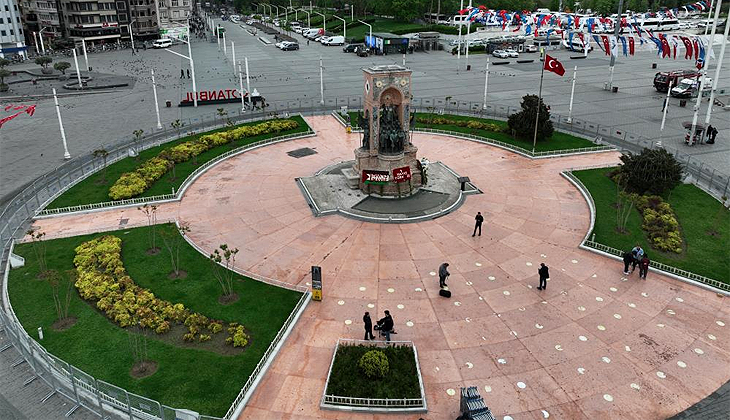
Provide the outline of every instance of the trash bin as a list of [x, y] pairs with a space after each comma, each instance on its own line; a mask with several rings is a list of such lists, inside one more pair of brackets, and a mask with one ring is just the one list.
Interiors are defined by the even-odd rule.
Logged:
[[89, 73], [90, 72], [94, 70], [93, 69], [90, 65], [88, 68]]
[[466, 68], [467, 71], [470, 71], [471, 69], [471, 65], [467, 65]]
[[652, 63], [652, 69], [656, 69], [657, 67], [657, 63]]
[[612, 92], [615, 93], [619, 92], [618, 91], [618, 87], [614, 86], [612, 88]]
[[170, 100], [166, 100], [166, 107], [170, 108], [171, 106], [172, 105]]
[[681, 101], [680, 99], [679, 106], [681, 107], [685, 107], [687, 103], [687, 100], [686, 99], [682, 99]]

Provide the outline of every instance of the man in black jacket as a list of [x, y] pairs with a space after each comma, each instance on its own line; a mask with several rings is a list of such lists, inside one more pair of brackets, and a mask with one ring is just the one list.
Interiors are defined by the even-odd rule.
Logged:
[[549, 273], [548, 268], [544, 263], [541, 263], [538, 272], [540, 280], [539, 279], [540, 283], [537, 289], [540, 290], [545, 290], [546, 288], [546, 282], [549, 277]]
[[484, 219], [480, 212], [478, 212], [475, 218], [475, 224], [474, 231], [472, 235], [473, 238], [476, 234], [478, 228], [479, 231], [479, 236], [481, 236], [482, 229], [481, 228]]
[[446, 281], [446, 280], [450, 274], [447, 269], [449, 265], [448, 263], [444, 263], [439, 266], [438, 272], [440, 288], [443, 288], [447, 286]]
[[367, 340], [373, 340], [374, 338], [372, 331], [372, 321], [368, 311], [366, 311], [363, 317], [364, 326], [365, 330], [365, 335], [364, 339]]
[[386, 341], [390, 342], [390, 335], [393, 331], [394, 326], [394, 322], [388, 310], [384, 310], [385, 317], [381, 318], [378, 322], [380, 329], [386, 337]]

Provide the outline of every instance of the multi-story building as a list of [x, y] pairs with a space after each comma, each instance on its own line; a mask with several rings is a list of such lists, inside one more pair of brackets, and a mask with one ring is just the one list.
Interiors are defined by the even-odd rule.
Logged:
[[177, 27], [186, 25], [188, 17], [192, 12], [192, 0], [156, 0], [157, 13], [158, 19], [158, 26], [161, 28]]
[[[22, 14], [22, 19], [25, 29], [25, 37], [27, 45], [35, 45], [40, 53], [42, 44], [46, 49], [50, 46], [53, 39], [62, 37], [63, 33], [57, 4], [55, 0], [23, 0], [19, 3]], [[39, 42], [41, 36], [43, 43]]]
[[17, 54], [26, 55], [26, 48], [24, 31], [22, 26], [21, 15], [18, 5], [15, 0], [0, 0], [0, 57], [5, 58], [11, 57]]
[[[155, 5], [155, 0], [128, 0], [128, 5], [131, 25], [134, 36], [143, 39], [157, 38], [159, 31], [157, 12]], [[123, 31], [122, 34], [124, 36], [129, 33]]]
[[61, 0], [63, 24], [66, 36], [78, 41], [83, 39], [88, 43], [94, 44], [101, 41], [106, 42], [114, 42], [121, 37], [120, 28], [121, 15], [127, 15], [127, 4], [123, 1], [99, 0]]

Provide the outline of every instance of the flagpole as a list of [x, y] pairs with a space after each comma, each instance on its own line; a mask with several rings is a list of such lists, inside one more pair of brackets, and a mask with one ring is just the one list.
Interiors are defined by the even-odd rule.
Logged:
[[662, 121], [660, 129], [660, 132], [664, 132], [663, 131], [665, 124], [666, 117], [668, 109], [669, 101], [671, 90], [673, 87], [674, 81], [672, 80], [669, 85], [666, 96], [664, 105]]
[[471, 21], [470, 16], [472, 4], [472, 0], [469, 0], [469, 11], [467, 14], [467, 20], [466, 51], [466, 68], [468, 71], [469, 67], [469, 39], [468, 39], [470, 32], [470, 27]]
[[572, 80], [571, 94], [569, 108], [569, 114], [567, 119], [567, 123], [570, 124], [572, 123], [572, 114], [573, 106], [574, 94], [575, 86], [577, 75], [577, 66], [575, 66], [574, 69], [574, 74]]
[[542, 100], [541, 102], [541, 96], [543, 81], [544, 72], [546, 55], [543, 49], [541, 53], [543, 56], [543, 62], [541, 70], [541, 75], [539, 88], [539, 92], [535, 124], [532, 152], [534, 156], [537, 136], [539, 117]]
[[[708, 46], [702, 68], [700, 71], [700, 80], [697, 99], [694, 106], [694, 111], [690, 134], [689, 143], [690, 145], [694, 144], [693, 139], [697, 124], [699, 111], [702, 101], [702, 95], [707, 77], [706, 76], [712, 54], [713, 42], [716, 34], [717, 22], [719, 18], [720, 9], [722, 5], [722, 0], [717, 0], [712, 29]], [[708, 105], [712, 108], [712, 102]]]
[[486, 65], [485, 78], [484, 92], [483, 105], [483, 110], [487, 110], [487, 93], [488, 85], [489, 65], [489, 56], [487, 56], [487, 61]]
[[[461, 46], [462, 27], [463, 22], [461, 20], [459, 23], [458, 37], [457, 46], [457, 72], [458, 72], [460, 68]], [[460, 5], [460, 9], [458, 10], [462, 11], [463, 9], [463, 0], [461, 0]]]
[[[623, 6], [623, 0], [619, 0], [617, 15], [615, 24], [614, 33], [615, 42], [618, 43], [618, 39], [620, 30], [620, 26], [622, 10]], [[608, 84], [607, 83], [608, 91], [612, 89], [613, 76], [616, 59], [615, 55], [613, 53], [613, 49], [611, 49], [610, 70], [610, 74]]]
[[722, 40], [722, 44], [717, 62], [715, 76], [714, 78], [710, 96], [709, 103], [706, 114], [705, 124], [708, 125], [710, 121], [714, 101], [715, 93], [717, 88], [717, 84], [720, 77], [720, 73], [722, 66], [725, 51], [727, 43], [727, 39], [729, 34], [730, 25], [728, 21], [730, 18], [729, 16], [726, 20], [724, 34]]

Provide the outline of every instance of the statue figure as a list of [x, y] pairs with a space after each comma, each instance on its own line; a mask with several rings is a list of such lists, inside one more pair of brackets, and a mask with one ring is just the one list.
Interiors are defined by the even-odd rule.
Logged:
[[379, 136], [380, 144], [379, 151], [382, 153], [398, 153], [403, 150], [404, 142], [406, 137], [401, 126], [397, 113], [397, 106], [393, 105], [384, 105], [381, 112], [380, 123], [380, 131]]
[[362, 145], [361, 147], [366, 150], [370, 149], [369, 148], [369, 139], [370, 135], [369, 124], [369, 111], [365, 110], [364, 117], [360, 111], [358, 111], [358, 126], [363, 129]]

